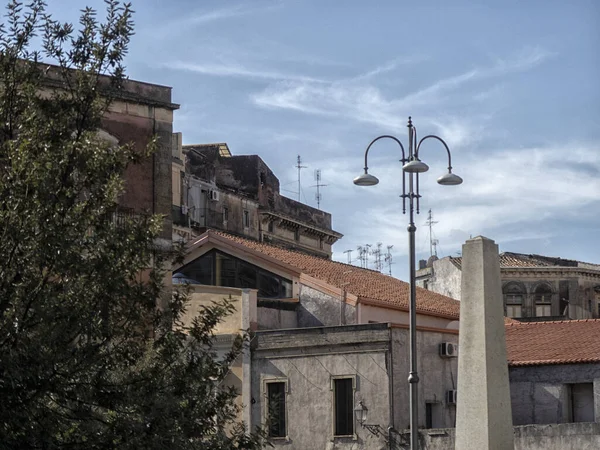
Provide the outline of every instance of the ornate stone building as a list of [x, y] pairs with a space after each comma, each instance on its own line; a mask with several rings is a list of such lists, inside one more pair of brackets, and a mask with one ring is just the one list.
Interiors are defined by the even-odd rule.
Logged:
[[217, 229], [263, 242], [325, 258], [331, 258], [331, 247], [342, 235], [332, 229], [330, 214], [280, 195], [279, 180], [258, 155], [245, 155], [233, 156], [226, 143], [182, 146], [180, 134], [174, 134], [172, 169], [173, 188], [172, 215], [175, 226], [174, 231], [178, 236], [188, 239], [208, 229]]
[[[505, 252], [500, 254], [501, 273], [505, 311], [506, 315], [523, 321], [538, 320], [600, 318], [600, 265], [559, 258]], [[460, 300], [461, 268], [461, 257], [447, 257], [440, 259], [433, 257], [427, 262], [421, 261], [417, 276], [417, 285], [433, 291]]]

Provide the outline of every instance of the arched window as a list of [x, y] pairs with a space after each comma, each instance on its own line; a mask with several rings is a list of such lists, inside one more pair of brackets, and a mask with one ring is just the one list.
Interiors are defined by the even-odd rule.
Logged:
[[509, 317], [518, 318], [522, 317], [523, 302], [525, 296], [525, 292], [524, 288], [520, 285], [516, 283], [510, 283], [505, 286], [504, 291], [504, 299], [506, 310], [506, 316]]
[[550, 287], [546, 284], [540, 284], [535, 288], [534, 295], [535, 309], [536, 313], [536, 317], [546, 317], [552, 315], [551, 310], [552, 291]]

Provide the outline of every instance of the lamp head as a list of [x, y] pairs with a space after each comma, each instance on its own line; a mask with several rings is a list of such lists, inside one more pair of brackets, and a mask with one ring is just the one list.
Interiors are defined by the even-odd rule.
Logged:
[[378, 184], [379, 182], [378, 178], [368, 173], [366, 169], [365, 168], [365, 173], [358, 176], [354, 178], [353, 182], [355, 185], [362, 186], [372, 186]]
[[367, 419], [368, 408], [363, 404], [362, 399], [354, 409], [355, 416], [357, 421], [362, 425]]
[[413, 160], [407, 163], [403, 166], [403, 170], [406, 172], [411, 173], [422, 173], [428, 171], [429, 169], [428, 165], [416, 158], [413, 159]]
[[437, 182], [441, 185], [458, 185], [462, 183], [463, 179], [459, 176], [455, 174], [452, 173], [450, 169], [449, 169], [448, 173], [443, 175], [437, 179]]

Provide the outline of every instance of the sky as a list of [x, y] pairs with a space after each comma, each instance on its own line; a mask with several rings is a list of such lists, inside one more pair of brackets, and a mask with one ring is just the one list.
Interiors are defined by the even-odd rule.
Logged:
[[[226, 142], [234, 155], [259, 154], [279, 178], [283, 195], [298, 199], [296, 159], [299, 154], [306, 168], [301, 170], [301, 201], [316, 208], [314, 170], [321, 169], [321, 209], [332, 213], [333, 228], [345, 236], [333, 246], [333, 259], [348, 261], [346, 252], [364, 244], [392, 246], [392, 275], [408, 280], [408, 217], [402, 214], [400, 150], [392, 140], [380, 140], [369, 152], [369, 171], [380, 179], [380, 184], [369, 188], [353, 186], [352, 179], [363, 171], [365, 149], [372, 139], [383, 134], [393, 134], [407, 146], [407, 118], [411, 115], [420, 137], [432, 133], [444, 139], [451, 149], [453, 170], [465, 180], [461, 186], [439, 186], [435, 179], [446, 171], [447, 157], [443, 146], [431, 139], [421, 147], [421, 159], [431, 167], [420, 179], [422, 213], [415, 218], [417, 259], [427, 259], [430, 250], [426, 211], [433, 210], [433, 237], [439, 241], [438, 256], [458, 255], [465, 240], [480, 235], [496, 240], [501, 251], [539, 254], [600, 263], [600, 2], [592, 0], [464, 1], [265, 0], [237, 1], [134, 0], [136, 30], [126, 62], [130, 78], [173, 87], [173, 101], [181, 105], [174, 118], [174, 130], [182, 132], [184, 144]], [[86, 5], [104, 10], [98, 0], [49, 0], [49, 9], [58, 20], [77, 21], [78, 9]]]

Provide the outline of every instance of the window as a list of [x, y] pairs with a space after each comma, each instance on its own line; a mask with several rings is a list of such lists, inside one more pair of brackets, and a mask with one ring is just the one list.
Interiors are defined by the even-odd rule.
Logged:
[[535, 308], [536, 317], [546, 317], [552, 315], [551, 308], [552, 291], [550, 287], [546, 284], [542, 284], [537, 286], [534, 292], [534, 296]]
[[300, 231], [299, 229], [295, 229], [294, 234], [294, 239], [297, 241], [301, 240], [300, 239]]
[[337, 378], [333, 380], [334, 414], [334, 436], [348, 436], [353, 435], [354, 431], [353, 415], [354, 403], [354, 378]]
[[249, 228], [250, 226], [250, 224], [249, 211], [245, 210], [243, 212], [243, 224], [244, 228]]
[[576, 384], [567, 385], [567, 394], [571, 404], [570, 421], [575, 422], [595, 422], [594, 403], [593, 383], [578, 383]]
[[267, 414], [268, 420], [268, 426], [269, 436], [277, 438], [285, 437], [287, 436], [286, 423], [286, 382], [267, 382], [267, 396], [268, 400], [267, 404], [268, 408]]
[[525, 291], [523, 287], [519, 284], [513, 282], [508, 284], [504, 288], [504, 299], [506, 312], [506, 316], [509, 317], [518, 318], [523, 317], [523, 303]]
[[257, 289], [259, 298], [292, 298], [292, 281], [272, 273], [254, 265], [219, 251], [213, 250], [200, 257], [178, 270], [173, 276], [173, 283], [181, 284], [185, 283]]
[[222, 210], [222, 219], [224, 224], [226, 224], [228, 221], [228, 209], [227, 207], [223, 207]]
[[319, 248], [322, 250], [324, 247], [324, 242], [323, 238], [319, 238]]
[[268, 232], [273, 233], [274, 231], [274, 223], [273, 221], [269, 221], [268, 224]]

